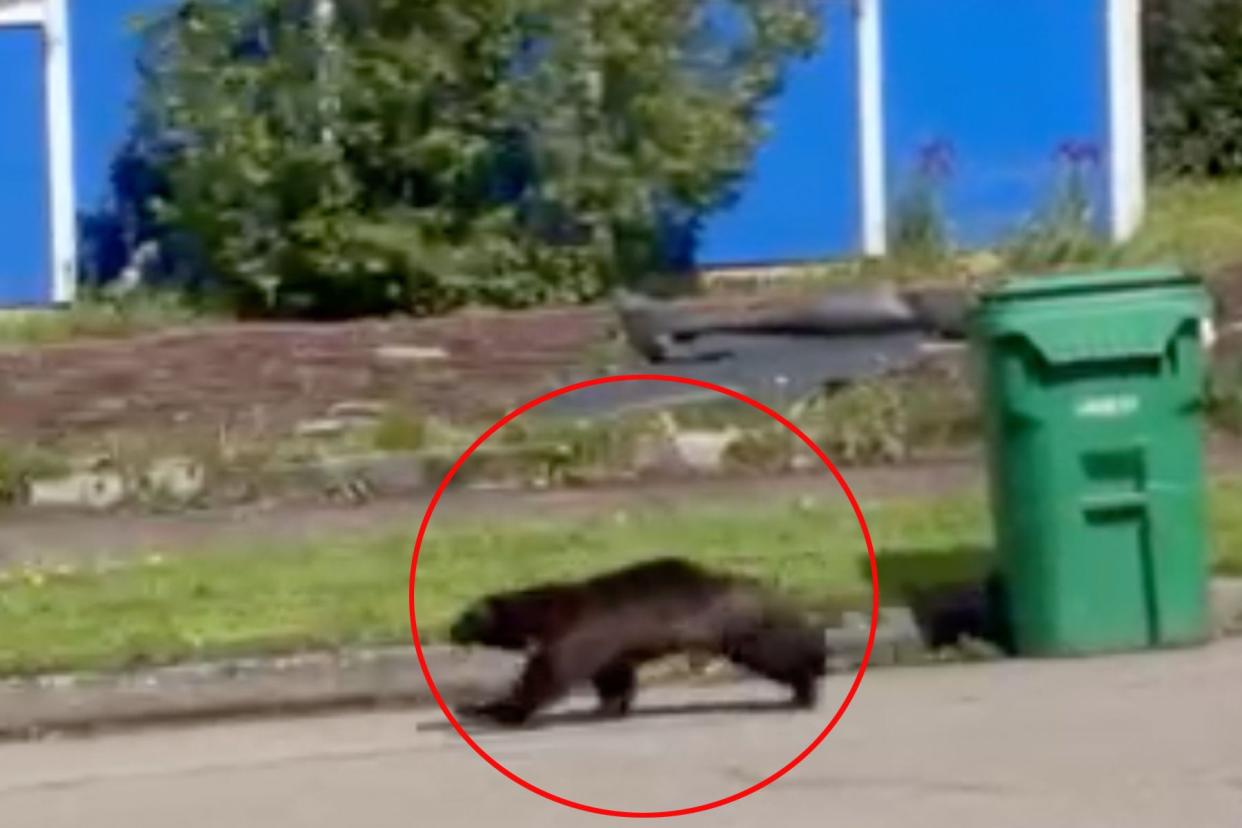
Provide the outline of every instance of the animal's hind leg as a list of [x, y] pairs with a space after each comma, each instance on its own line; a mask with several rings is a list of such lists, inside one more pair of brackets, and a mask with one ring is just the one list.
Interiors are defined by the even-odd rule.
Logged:
[[509, 694], [499, 700], [471, 708], [468, 713], [492, 719], [502, 724], [514, 726], [526, 723], [532, 715], [564, 694], [566, 688], [551, 653], [541, 650], [530, 658], [521, 676]]
[[593, 676], [593, 683], [600, 700], [600, 711], [603, 715], [620, 717], [629, 714], [636, 691], [637, 681], [635, 669], [629, 662], [619, 661], [606, 666]]
[[793, 705], [804, 708], [814, 707], [818, 701], [819, 679], [823, 674], [826, 656], [822, 635], [812, 630], [795, 627], [766, 627], [730, 637], [726, 647], [726, 654], [731, 661], [771, 680], [785, 685], [791, 689]]
[[793, 692], [793, 704], [798, 707], [808, 709], [814, 708], [818, 704], [819, 690], [819, 681], [818, 676], [809, 670], [805, 670], [793, 677], [789, 682]]

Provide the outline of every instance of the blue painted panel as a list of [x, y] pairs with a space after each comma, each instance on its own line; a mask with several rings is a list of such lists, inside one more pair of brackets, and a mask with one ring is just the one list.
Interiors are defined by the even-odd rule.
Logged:
[[44, 110], [42, 87], [42, 37], [36, 29], [0, 29], [0, 306], [42, 305], [51, 300], [48, 196], [46, 183]]
[[952, 168], [943, 189], [945, 208], [956, 241], [968, 247], [1002, 241], [1050, 200], [1067, 151], [1088, 159], [1083, 166], [1099, 222], [1106, 216], [1108, 143], [1106, 0], [887, 0], [884, 22], [886, 145], [890, 202], [910, 183], [928, 149], [940, 143], [951, 149]]
[[697, 259], [700, 264], [712, 266], [807, 260], [854, 254], [860, 246], [857, 105], [857, 39], [853, 4], [848, 0], [829, 0], [824, 46], [815, 57], [792, 68], [784, 90], [771, 106], [767, 119], [772, 134], [762, 147], [736, 201], [725, 210], [710, 218], [701, 237]]
[[[0, 30], [0, 183], [0, 305], [43, 304], [51, 299], [50, 252], [40, 35], [33, 29]], [[108, 195], [109, 166], [130, 124], [132, 96], [137, 82], [135, 67], [138, 42], [130, 25], [132, 16], [171, 6], [174, 0], [73, 0], [69, 5], [75, 136], [75, 171], [80, 208], [92, 208]]]
[[125, 137], [132, 120], [132, 102], [138, 79], [135, 67], [139, 41], [132, 27], [133, 18], [173, 6], [172, 0], [74, 0], [71, 4], [71, 35], [73, 42], [73, 68], [75, 83], [75, 110], [78, 148], [76, 166], [80, 202], [83, 209], [93, 207], [107, 195], [110, 164]]

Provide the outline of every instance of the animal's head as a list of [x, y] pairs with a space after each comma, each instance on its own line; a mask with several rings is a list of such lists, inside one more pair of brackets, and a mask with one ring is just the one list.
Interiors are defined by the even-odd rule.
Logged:
[[516, 651], [525, 650], [530, 646], [540, 627], [530, 600], [518, 594], [486, 597], [470, 605], [460, 614], [450, 630], [451, 641], [458, 646], [474, 645]]

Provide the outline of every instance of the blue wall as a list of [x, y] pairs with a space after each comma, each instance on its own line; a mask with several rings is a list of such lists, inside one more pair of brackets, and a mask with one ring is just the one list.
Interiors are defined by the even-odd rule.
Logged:
[[[32, 29], [0, 29], [0, 183], [0, 305], [45, 304], [51, 297], [49, 228], [42, 89], [42, 52], [39, 35]], [[130, 27], [130, 16], [167, 6], [170, 0], [69, 0], [76, 148], [75, 170], [80, 209], [94, 208], [106, 194], [109, 164], [127, 129], [135, 80], [136, 40]]]
[[1095, 148], [1098, 162], [1084, 167], [1101, 220], [1108, 206], [1106, 167], [1109, 147], [1106, 4], [1101, 0], [887, 0], [884, 22], [886, 151], [890, 206], [910, 181], [928, 147], [941, 143], [951, 154], [952, 168], [943, 186], [945, 212], [956, 240], [969, 247], [1001, 241], [1050, 199], [1061, 167], [1057, 159], [1066, 144]]
[[41, 68], [42, 62], [41, 36], [32, 29], [0, 29], [0, 302], [13, 305], [45, 303], [50, 294], [50, 244], [48, 234], [48, 203], [45, 169], [45, 134]]
[[77, 139], [77, 161], [76, 166], [80, 204], [83, 209], [94, 207], [106, 195], [109, 164], [129, 126], [132, 96], [136, 87], [135, 61], [137, 56], [137, 40], [134, 35], [131, 22], [135, 16], [170, 7], [172, 0], [70, 0], [73, 47], [73, 61]]
[[771, 134], [761, 151], [737, 201], [707, 223], [699, 248], [698, 261], [704, 265], [765, 263], [794, 260], [810, 260], [849, 254], [858, 248], [860, 236], [857, 107], [857, 39], [851, 0], [828, 0], [824, 46], [817, 56], [792, 68], [781, 96], [770, 107], [766, 117]]

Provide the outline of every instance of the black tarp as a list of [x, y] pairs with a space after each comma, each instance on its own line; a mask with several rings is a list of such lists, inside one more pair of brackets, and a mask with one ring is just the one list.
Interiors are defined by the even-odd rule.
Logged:
[[[839, 387], [911, 368], [924, 358], [927, 347], [942, 339], [959, 335], [965, 307], [965, 296], [904, 297], [886, 290], [836, 292], [789, 311], [741, 315], [691, 313], [673, 304], [622, 295], [617, 304], [622, 326], [631, 345], [646, 361], [637, 361], [623, 373], [655, 374], [700, 380], [734, 390], [779, 408], [828, 388]], [[716, 392], [673, 382], [623, 382], [593, 387], [560, 397], [539, 408], [542, 414], [578, 417], [608, 416], [643, 409], [669, 407], [718, 399]]]

